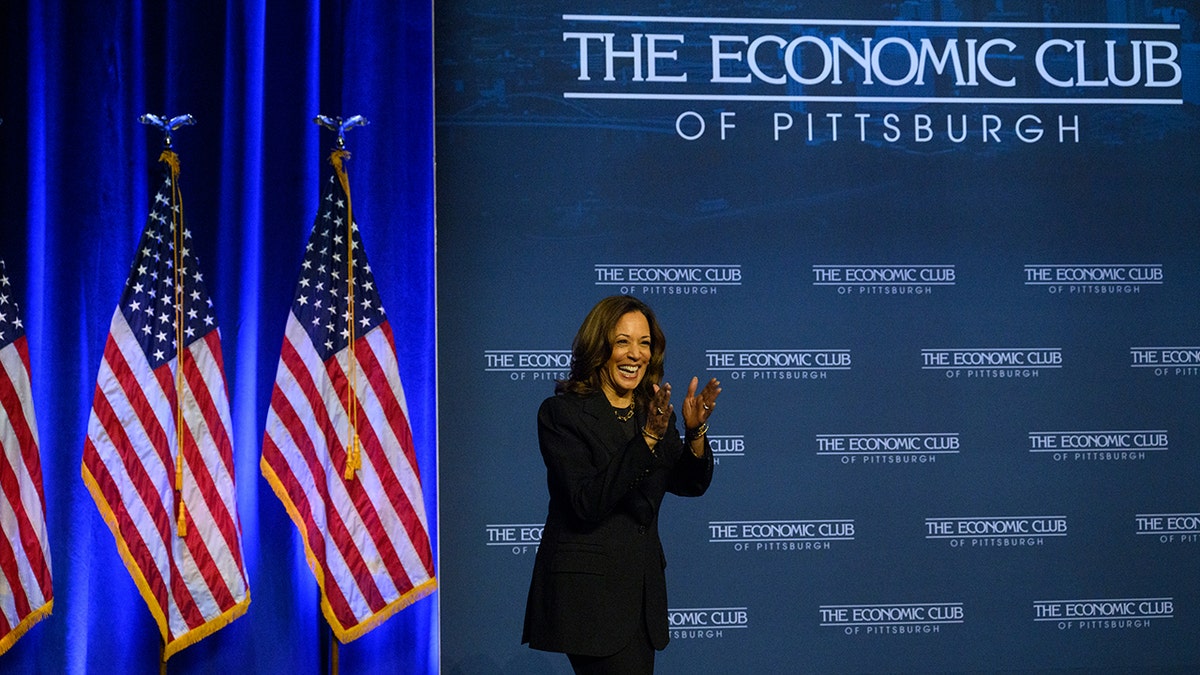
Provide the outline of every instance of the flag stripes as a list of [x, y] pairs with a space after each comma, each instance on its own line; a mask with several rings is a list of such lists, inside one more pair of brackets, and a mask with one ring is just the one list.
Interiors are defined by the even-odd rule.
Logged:
[[188, 250], [190, 233], [184, 229], [176, 184], [179, 163], [173, 153], [163, 152], [163, 184], [155, 197], [124, 292], [113, 314], [98, 373], [81, 468], [82, 476], [116, 541], [117, 548], [157, 624], [164, 642], [163, 660], [221, 628], [246, 611], [250, 597], [242, 556], [240, 525], [236, 509], [231, 423], [219, 333], [198, 265]]
[[[309, 242], [292, 310], [288, 315], [264, 436], [261, 469], [302, 535], [309, 563], [322, 592], [321, 608], [339, 641], [346, 642], [361, 636], [399, 610], [437, 588], [419, 474], [392, 335], [356, 227], [350, 224], [348, 201], [341, 182], [330, 176]], [[360, 466], [348, 480], [343, 473], [350, 459], [347, 450], [355, 433], [361, 446]], [[335, 152], [335, 167], [340, 171], [340, 156]], [[355, 307], [346, 307], [351, 296]]]
[[50, 614], [53, 606], [53, 588], [37, 427], [31, 388], [31, 375], [28, 345], [4, 262], [0, 259], [0, 654], [5, 653], [35, 624]]

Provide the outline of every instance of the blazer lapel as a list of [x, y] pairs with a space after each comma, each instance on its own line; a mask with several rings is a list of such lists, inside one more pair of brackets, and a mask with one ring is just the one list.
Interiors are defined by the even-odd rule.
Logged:
[[625, 442], [622, 436], [620, 425], [616, 423], [616, 419], [612, 411], [612, 407], [607, 398], [601, 391], [585, 399], [582, 409], [582, 421], [601, 441], [605, 448], [614, 449], [623, 447]]

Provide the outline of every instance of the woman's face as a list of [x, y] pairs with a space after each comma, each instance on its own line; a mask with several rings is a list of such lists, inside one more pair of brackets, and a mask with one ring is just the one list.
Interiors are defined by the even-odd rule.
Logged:
[[601, 385], [611, 403], [620, 407], [628, 406], [632, 401], [632, 394], [643, 378], [651, 356], [651, 339], [649, 325], [645, 315], [637, 311], [631, 311], [621, 316], [609, 337], [613, 348], [610, 357], [601, 370]]

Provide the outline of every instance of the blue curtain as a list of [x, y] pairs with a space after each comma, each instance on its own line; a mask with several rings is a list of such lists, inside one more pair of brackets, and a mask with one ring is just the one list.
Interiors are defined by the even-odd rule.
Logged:
[[[429, 2], [381, 0], [268, 3], [264, 0], [209, 2], [114, 0], [9, 0], [0, 6], [0, 182], [0, 245], [25, 315], [39, 425], [55, 591], [54, 611], [0, 658], [1, 672], [154, 672], [158, 666], [160, 635], [80, 477], [81, 454], [102, 347], [148, 210], [148, 189], [163, 136], [136, 121], [142, 113], [193, 115], [198, 123], [174, 134], [189, 227], [220, 321], [233, 418], [238, 497], [252, 601], [247, 615], [169, 660], [168, 672], [324, 672], [333, 649], [299, 536], [258, 469], [261, 439], [285, 322], [317, 203], [318, 173], [335, 139], [312, 123], [314, 115], [364, 115], [371, 124], [347, 134], [355, 213], [392, 324], [418, 453], [431, 536], [437, 553], [432, 116], [432, 8]], [[342, 672], [436, 672], [438, 659], [437, 595], [407, 608], [364, 637], [338, 649]]]

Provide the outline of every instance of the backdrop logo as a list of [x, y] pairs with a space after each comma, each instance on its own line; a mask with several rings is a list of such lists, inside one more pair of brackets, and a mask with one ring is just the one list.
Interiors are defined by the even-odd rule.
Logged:
[[837, 457], [844, 464], [877, 464], [934, 463], [939, 455], [960, 454], [959, 433], [897, 433], [893, 434], [816, 434], [817, 455]]
[[890, 296], [931, 294], [935, 287], [956, 285], [956, 271], [954, 265], [813, 265], [814, 286], [835, 287], [839, 295], [883, 295]]
[[1003, 378], [1038, 378], [1043, 371], [1061, 369], [1063, 365], [1063, 356], [1061, 348], [957, 348], [953, 349], [921, 349], [922, 370], [940, 371], [948, 378], [984, 379]]
[[708, 524], [710, 543], [733, 544], [734, 551], [794, 551], [831, 550], [833, 542], [853, 541], [855, 537], [855, 522], [850, 519], [827, 519], [821, 520], [713, 521]]
[[1135, 534], [1139, 536], [1156, 537], [1160, 543], [1195, 543], [1200, 541], [1200, 513], [1150, 513], [1135, 515]]
[[711, 434], [707, 436], [709, 444], [714, 456], [714, 462], [719, 464], [721, 459], [726, 458], [741, 457], [745, 457], [745, 437], [742, 435], [719, 435]]
[[668, 609], [668, 622], [671, 639], [720, 639], [726, 637], [725, 631], [745, 630], [749, 628], [749, 607], [690, 608]]
[[708, 265], [674, 264], [595, 264], [594, 269], [595, 285], [616, 288], [621, 294], [646, 295], [715, 295], [721, 287], [742, 286], [742, 270], [740, 265], [732, 264]]
[[777, 380], [824, 380], [830, 372], [849, 371], [852, 365], [850, 349], [787, 349], [731, 350], [706, 350], [707, 371], [712, 372], [727, 373], [730, 379]]
[[1169, 438], [1167, 430], [1113, 430], [1109, 431], [1058, 431], [1046, 432], [1038, 431], [1029, 433], [1029, 453], [1050, 454], [1055, 461], [1140, 461], [1145, 459], [1148, 452], [1168, 451], [1169, 447]]
[[[676, 104], [675, 133], [689, 142], [710, 134], [726, 141], [744, 133], [758, 133], [773, 141], [892, 143], [919, 144], [931, 141], [1001, 143], [1003, 138], [1035, 142], [1078, 143], [1082, 133], [1079, 115], [1052, 110], [1093, 105], [1182, 105], [1181, 26], [1177, 24], [826, 20], [762, 17], [633, 16], [564, 14], [559, 62], [566, 62], [564, 99]], [[931, 104], [972, 112], [941, 115], [910, 112], [914, 106]], [[796, 112], [814, 103], [847, 106], [824, 114]], [[738, 103], [753, 104], [753, 118], [739, 119]], [[863, 103], [877, 107], [893, 104], [897, 109], [865, 111]]]
[[1066, 516], [1034, 516], [1000, 517], [938, 517], [925, 519], [925, 539], [933, 541], [947, 541], [952, 548], [1038, 547], [1043, 546], [1047, 538], [1062, 538], [1068, 535], [1068, 525]]
[[818, 608], [820, 626], [839, 629], [846, 635], [883, 635], [940, 633], [942, 626], [965, 623], [965, 609], [961, 602], [934, 602], [928, 603], [835, 605], [823, 605]]
[[485, 372], [506, 373], [510, 380], [553, 380], [566, 379], [569, 374], [572, 354], [570, 350], [484, 350]]
[[1178, 347], [1130, 347], [1131, 368], [1151, 370], [1156, 376], [1179, 376], [1200, 375], [1200, 346], [1182, 346]]
[[543, 523], [527, 523], [523, 524], [486, 524], [485, 529], [485, 544], [490, 547], [506, 548], [514, 555], [522, 555], [536, 551], [541, 539], [543, 527]]
[[1109, 630], [1147, 628], [1154, 622], [1174, 618], [1175, 601], [1172, 597], [1151, 598], [1125, 598], [1033, 601], [1034, 622], [1055, 623], [1060, 630]]
[[1164, 270], [1161, 264], [1115, 265], [1109, 264], [1025, 264], [1025, 286], [1042, 287], [1053, 295], [1137, 294], [1146, 286], [1155, 286], [1164, 284]]

